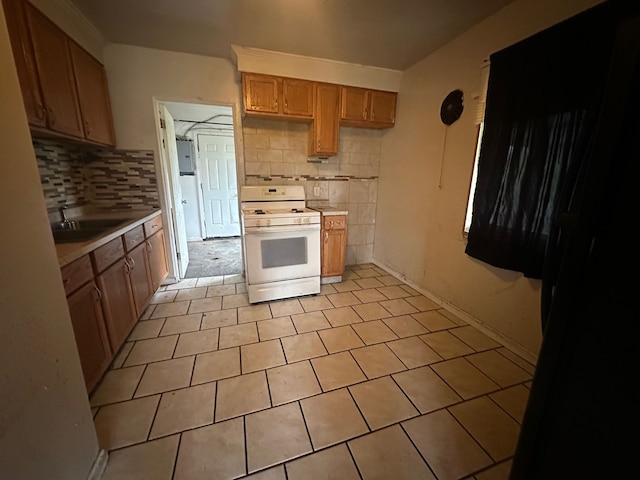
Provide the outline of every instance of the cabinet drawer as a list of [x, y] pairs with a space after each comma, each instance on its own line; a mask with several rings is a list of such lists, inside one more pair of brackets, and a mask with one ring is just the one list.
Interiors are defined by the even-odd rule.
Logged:
[[162, 228], [162, 216], [158, 215], [144, 223], [144, 231], [147, 238], [155, 233]]
[[61, 268], [63, 283], [66, 295], [68, 295], [93, 278], [93, 272], [89, 255], [86, 255]]
[[342, 215], [329, 215], [327, 216], [323, 216], [323, 229], [346, 229], [346, 216]]
[[125, 247], [128, 252], [138, 245], [144, 240], [145, 236], [144, 232], [143, 225], [139, 225], [139, 226], [132, 229], [128, 231], [123, 235], [125, 244]]
[[118, 237], [98, 248], [92, 252], [97, 274], [119, 259], [124, 257], [124, 248], [122, 240], [122, 237]]

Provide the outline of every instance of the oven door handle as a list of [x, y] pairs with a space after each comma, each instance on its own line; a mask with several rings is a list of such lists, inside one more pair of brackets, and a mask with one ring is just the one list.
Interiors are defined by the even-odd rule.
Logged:
[[320, 224], [308, 224], [306, 225], [299, 225], [271, 226], [249, 227], [245, 227], [245, 234], [267, 234], [291, 232], [314, 231], [312, 230], [320, 231]]

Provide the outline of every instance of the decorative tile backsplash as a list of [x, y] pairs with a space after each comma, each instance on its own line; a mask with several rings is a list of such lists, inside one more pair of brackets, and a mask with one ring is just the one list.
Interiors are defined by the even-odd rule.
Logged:
[[156, 182], [154, 156], [152, 151], [128, 151], [87, 146], [50, 140], [34, 139], [33, 143], [48, 211], [53, 214], [60, 205], [66, 204], [75, 207], [90, 207], [95, 210], [146, 210], [159, 207], [159, 200]]

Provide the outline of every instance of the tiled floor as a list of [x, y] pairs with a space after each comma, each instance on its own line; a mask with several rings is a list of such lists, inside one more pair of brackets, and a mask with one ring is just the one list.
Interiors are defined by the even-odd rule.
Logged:
[[186, 480], [239, 478], [304, 480], [323, 479], [507, 479], [534, 368], [519, 357], [373, 264], [349, 267], [341, 283], [323, 286], [321, 295], [249, 305], [242, 276], [195, 278], [161, 288], [91, 398], [100, 446], [109, 450], [109, 462], [103, 479]]

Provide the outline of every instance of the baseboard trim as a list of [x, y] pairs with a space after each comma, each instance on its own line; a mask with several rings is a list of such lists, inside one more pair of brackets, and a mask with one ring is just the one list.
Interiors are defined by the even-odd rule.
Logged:
[[510, 350], [530, 363], [536, 366], [537, 360], [537, 355], [516, 342], [510, 339], [461, 309], [445, 301], [441, 298], [409, 279], [404, 275], [382, 262], [373, 258], [372, 263], [387, 271], [395, 277], [419, 292], [430, 300], [436, 303], [453, 314], [475, 327], [487, 336], [500, 343]]
[[108, 453], [105, 449], [100, 449], [87, 478], [87, 480], [100, 480], [102, 477], [107, 465], [108, 459]]

